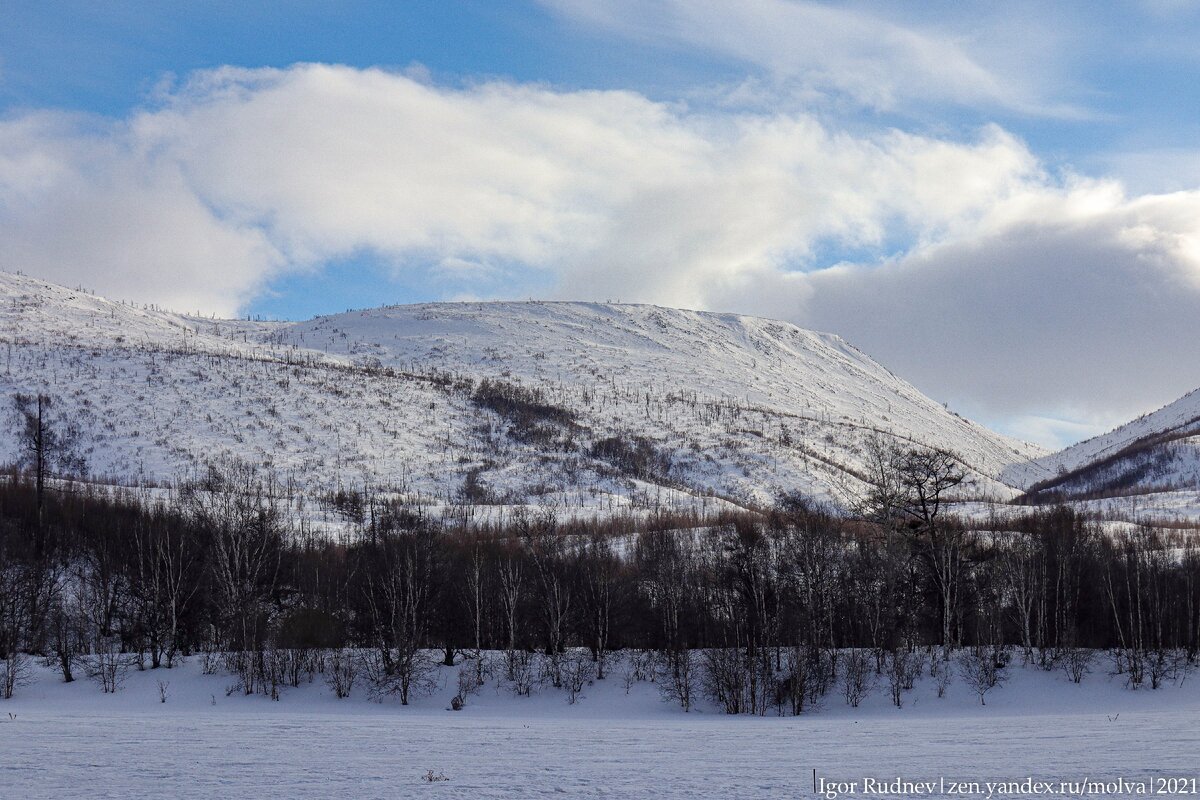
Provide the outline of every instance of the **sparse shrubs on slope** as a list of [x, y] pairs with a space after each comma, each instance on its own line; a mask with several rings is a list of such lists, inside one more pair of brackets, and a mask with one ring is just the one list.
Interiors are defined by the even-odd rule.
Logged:
[[1070, 470], [1062, 466], [1056, 476], [1034, 483], [1018, 501], [1034, 505], [1046, 505], [1070, 501], [1091, 500], [1134, 495], [1151, 491], [1172, 491], [1192, 486], [1187, 465], [1194, 457], [1194, 446], [1188, 443], [1196, 435], [1198, 419], [1192, 419], [1169, 430], [1143, 437], [1102, 458], [1091, 460]]

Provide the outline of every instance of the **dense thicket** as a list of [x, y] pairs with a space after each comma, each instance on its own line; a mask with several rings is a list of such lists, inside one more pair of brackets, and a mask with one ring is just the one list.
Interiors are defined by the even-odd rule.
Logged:
[[[1112, 533], [1062, 506], [971, 528], [941, 510], [959, 474], [946, 453], [880, 450], [872, 495], [852, 518], [786, 499], [770, 511], [687, 521], [664, 519], [622, 526], [562, 524], [550, 513], [516, 513], [501, 524], [474, 527], [438, 523], [386, 497], [342, 495], [343, 534], [316, 536], [296, 520], [288, 493], [241, 464], [213, 470], [176, 491], [141, 494], [57, 482], [50, 489], [15, 468], [0, 483], [0, 692], [11, 696], [30, 654], [51, 660], [69, 682], [81, 668], [108, 688], [122, 667], [168, 668], [182, 655], [196, 654], [238, 676], [240, 690], [273, 692], [316, 651], [335, 654], [328, 667], [351, 684], [358, 670], [376, 691], [393, 693], [403, 702], [427, 686], [431, 650], [447, 663], [474, 658], [482, 681], [484, 651], [503, 652], [503, 675], [521, 692], [535, 658], [547, 681], [570, 688], [583, 675], [602, 679], [613, 650], [651, 653], [664, 692], [686, 708], [702, 692], [731, 712], [756, 712], [785, 705], [797, 714], [838, 676], [850, 702], [857, 674], [890, 675], [896, 698], [912, 682], [910, 654], [969, 647], [997, 667], [1010, 647], [1043, 666], [1086, 672], [1085, 649], [1110, 648], [1132, 685], [1156, 685], [1200, 650], [1200, 551], [1181, 533], [1134, 526]], [[363, 656], [342, 662], [343, 647]]]

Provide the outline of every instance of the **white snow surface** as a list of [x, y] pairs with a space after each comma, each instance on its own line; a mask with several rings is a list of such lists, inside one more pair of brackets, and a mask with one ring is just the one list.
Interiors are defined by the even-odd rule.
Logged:
[[[461, 489], [472, 472], [492, 504], [546, 504], [580, 516], [668, 508], [708, 508], [769, 503], [781, 492], [798, 492], [839, 505], [852, 501], [862, 488], [863, 442], [876, 433], [954, 450], [971, 472], [973, 492], [1005, 500], [1016, 492], [998, 478], [1010, 464], [1045, 454], [1041, 449], [996, 434], [947, 410], [840, 338], [765, 319], [636, 305], [524, 302], [423, 304], [350, 312], [293, 323], [206, 319], [125, 305], [21, 275], [0, 272], [0, 344], [4, 344], [0, 392], [43, 390], [58, 398], [59, 410], [86, 429], [91, 475], [120, 484], [170, 481], [228, 456], [258, 464], [312, 492], [368, 484], [443, 508], [462, 502]], [[574, 414], [576, 426], [561, 431], [562, 446], [537, 445], [514, 440], [502, 418], [473, 404], [464, 382], [487, 378], [521, 385]], [[672, 458], [670, 474], [634, 478], [589, 455], [592, 443], [609, 436], [644, 437]], [[0, 461], [14, 457], [14, 440], [0, 434]]]
[[[819, 709], [794, 717], [730, 717], [705, 704], [687, 714], [660, 698], [653, 683], [634, 683], [627, 694], [619, 672], [586, 688], [578, 703], [569, 706], [562, 692], [546, 688], [525, 699], [488, 684], [459, 713], [447, 710], [456, 668], [442, 668], [442, 688], [404, 708], [394, 698], [376, 703], [358, 689], [341, 701], [319, 682], [285, 690], [281, 700], [225, 694], [228, 676], [202, 674], [196, 658], [178, 667], [131, 673], [120, 691], [107, 696], [86, 679], [64, 685], [52, 670], [38, 666], [35, 684], [19, 687], [13, 700], [0, 701], [0, 797], [39, 800], [187, 797], [196, 800], [252, 798], [521, 798], [545, 796], [632, 798], [811, 798], [813, 768], [825, 779], [1016, 781], [1144, 780], [1156, 777], [1196, 777], [1200, 769], [1200, 686], [1193, 680], [1132, 692], [1101, 663], [1077, 686], [1060, 673], [1013, 665], [1008, 682], [989, 693], [986, 707], [959, 680], [939, 699], [928, 676], [921, 679], [896, 710], [882, 687], [853, 709], [832, 692]], [[168, 683], [166, 704], [159, 700], [158, 680]], [[448, 780], [429, 783], [422, 778], [430, 771]], [[858, 792], [857, 797], [897, 796]]]

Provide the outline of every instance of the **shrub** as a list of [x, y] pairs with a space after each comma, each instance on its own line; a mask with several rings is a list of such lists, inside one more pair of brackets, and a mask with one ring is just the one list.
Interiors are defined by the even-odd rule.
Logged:
[[691, 650], [684, 648], [670, 648], [662, 651], [658, 674], [660, 678], [660, 692], [664, 698], [677, 702], [685, 712], [689, 712], [693, 703], [696, 678], [696, 662]]
[[576, 650], [567, 654], [562, 663], [561, 669], [563, 684], [567, 691], [569, 704], [575, 704], [585, 686], [593, 681], [596, 673], [595, 667], [589, 655], [583, 651]]
[[1065, 648], [1061, 655], [1061, 659], [1064, 670], [1069, 678], [1076, 684], [1081, 683], [1085, 675], [1091, 672], [1090, 668], [1095, 654], [1089, 649], [1076, 647]]
[[916, 678], [923, 666], [923, 659], [920, 653], [904, 650], [896, 650], [888, 654], [886, 664], [886, 674], [893, 704], [898, 708], [902, 707], [903, 701], [903, 693], [912, 689]]
[[569, 450], [569, 441], [562, 437], [563, 431], [575, 428], [575, 416], [572, 411], [545, 402], [541, 391], [497, 380], [484, 379], [476, 388], [471, 397], [472, 402], [478, 407], [494, 412], [508, 423], [510, 437], [525, 444]]
[[507, 671], [513, 692], [518, 696], [529, 697], [541, 681], [541, 672], [535, 654], [520, 650], [507, 651]]
[[16, 687], [23, 685], [28, 681], [30, 674], [28, 657], [24, 654], [12, 649], [6, 657], [0, 660], [0, 699], [12, 699]]
[[661, 450], [648, 438], [637, 436], [627, 438], [620, 436], [613, 436], [596, 441], [588, 451], [592, 457], [605, 462], [624, 475], [641, 480], [653, 480], [667, 478], [673, 466], [671, 454]]
[[358, 660], [354, 652], [344, 648], [334, 648], [329, 654], [325, 664], [325, 681], [338, 699], [349, 697], [358, 675]]
[[793, 715], [799, 715], [807, 708], [816, 706], [829, 688], [831, 667], [829, 655], [819, 648], [808, 645], [791, 646], [784, 651], [782, 669], [776, 681], [776, 691], [775, 704], [781, 715], [789, 711]]
[[115, 637], [105, 637], [98, 642], [93, 653], [84, 656], [81, 661], [89, 678], [100, 685], [103, 693], [115, 693], [122, 685], [128, 670], [135, 664], [135, 656], [122, 652], [119, 640]]
[[842, 681], [843, 696], [848, 704], [853, 707], [858, 707], [863, 699], [874, 690], [876, 678], [872, 663], [872, 659], [867, 651], [860, 649], [853, 649], [848, 652], [843, 660]]
[[1007, 654], [1001, 649], [981, 646], [964, 650], [958, 657], [959, 672], [964, 680], [979, 696], [981, 705], [986, 705], [985, 695], [992, 689], [1005, 682], [1006, 676], [1003, 671], [1007, 664]]

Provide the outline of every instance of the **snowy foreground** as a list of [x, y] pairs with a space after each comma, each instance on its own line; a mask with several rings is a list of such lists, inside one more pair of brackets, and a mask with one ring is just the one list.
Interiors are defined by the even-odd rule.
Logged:
[[[798, 717], [727, 717], [708, 707], [687, 714], [660, 700], [654, 684], [634, 684], [627, 695], [619, 667], [612, 678], [589, 687], [574, 706], [552, 688], [522, 699], [488, 685], [459, 712], [447, 711], [457, 670], [444, 669], [442, 689], [408, 707], [371, 701], [362, 690], [339, 702], [321, 682], [288, 690], [280, 701], [224, 693], [229, 677], [203, 675], [197, 658], [178, 668], [129, 674], [122, 691], [107, 696], [86, 679], [67, 686], [42, 667], [11, 701], [0, 702], [0, 798], [512, 798], [548, 795], [619, 797], [813, 797], [813, 768], [823, 778], [859, 781], [858, 790], [840, 797], [896, 796], [863, 790], [863, 779], [980, 782], [955, 796], [988, 796], [987, 781], [1151, 780], [1154, 776], [1200, 778], [1200, 681], [1192, 679], [1156, 690], [1129, 691], [1100, 666], [1079, 686], [1059, 674], [1014, 667], [1009, 682], [991, 693], [984, 708], [960, 681], [938, 700], [931, 680], [920, 682], [899, 711], [881, 689], [854, 710], [832, 693], [819, 711]], [[167, 702], [160, 703], [158, 681], [168, 681]], [[992, 796], [1025, 796], [997, 791]]]

